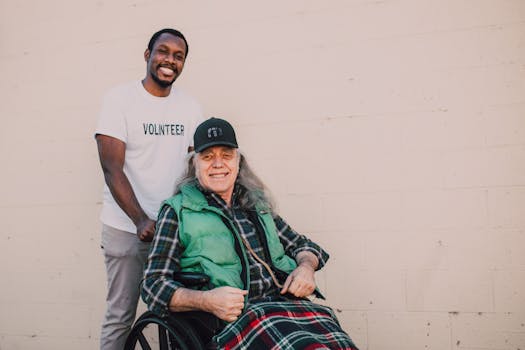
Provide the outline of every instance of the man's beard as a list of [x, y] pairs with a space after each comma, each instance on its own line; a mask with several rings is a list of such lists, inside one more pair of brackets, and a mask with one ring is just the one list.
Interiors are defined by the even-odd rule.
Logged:
[[151, 71], [150, 75], [155, 82], [160, 86], [164, 88], [170, 87], [174, 82], [176, 80], [177, 76], [174, 77], [173, 80], [169, 81], [161, 80], [157, 75], [152, 72]]

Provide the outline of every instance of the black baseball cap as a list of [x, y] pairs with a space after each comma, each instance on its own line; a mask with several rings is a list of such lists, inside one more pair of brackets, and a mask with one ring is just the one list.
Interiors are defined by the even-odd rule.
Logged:
[[194, 136], [194, 148], [196, 153], [199, 153], [208, 147], [220, 145], [227, 146], [234, 148], [238, 148], [235, 132], [231, 124], [225, 120], [213, 117], [201, 123], [196, 129]]

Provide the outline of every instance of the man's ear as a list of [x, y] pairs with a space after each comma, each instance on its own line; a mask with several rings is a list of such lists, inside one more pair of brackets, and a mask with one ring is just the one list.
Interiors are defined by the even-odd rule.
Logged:
[[148, 62], [150, 57], [151, 53], [149, 49], [146, 49], [144, 53], [144, 58], [146, 62]]

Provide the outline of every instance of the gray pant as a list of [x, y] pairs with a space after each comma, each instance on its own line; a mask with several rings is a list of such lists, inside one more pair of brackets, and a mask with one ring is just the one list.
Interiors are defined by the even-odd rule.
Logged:
[[140, 293], [140, 285], [143, 275], [144, 266], [147, 256], [150, 244], [140, 241], [136, 234], [116, 229], [106, 225], [102, 225], [102, 244], [107, 274], [107, 308], [102, 325], [100, 346], [101, 350], [122, 350], [127, 336], [134, 321]]

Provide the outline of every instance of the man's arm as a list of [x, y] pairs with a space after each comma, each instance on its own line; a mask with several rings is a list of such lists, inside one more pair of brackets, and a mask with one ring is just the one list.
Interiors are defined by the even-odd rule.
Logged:
[[299, 253], [307, 250], [317, 257], [317, 263], [316, 270], [321, 269], [329, 259], [329, 254], [325, 251], [317, 244], [309, 239], [305, 236], [298, 233], [289, 226], [279, 215], [274, 218], [280, 241], [283, 245], [286, 254], [295, 259], [298, 263], [300, 262]]
[[244, 297], [248, 291], [232, 287], [227, 286], [215, 288], [207, 291], [192, 290], [182, 287], [178, 288], [173, 294], [169, 304], [170, 311], [176, 312], [183, 311], [200, 310], [212, 313], [219, 318], [225, 321], [230, 322], [237, 320], [244, 307]]
[[290, 293], [298, 297], [304, 297], [313, 293], [315, 289], [315, 271], [324, 266], [329, 256], [322, 248], [303, 235], [301, 235], [294, 231], [281, 217], [277, 216], [274, 220], [277, 228], [279, 238], [284, 247], [286, 254], [294, 258], [298, 265], [296, 269], [289, 274], [281, 290], [281, 294]]
[[123, 170], [125, 155], [126, 144], [121, 140], [105, 135], [97, 134], [96, 137], [100, 161], [104, 175], [105, 181], [109, 188], [116, 202], [129, 217], [137, 227], [137, 234], [140, 240], [148, 242], [152, 240], [155, 229], [155, 222], [149, 218], [139, 204], [129, 181]]
[[244, 297], [248, 291], [230, 287], [221, 287], [206, 291], [199, 291], [186, 288], [179, 282], [174, 281], [173, 277], [175, 273], [181, 271], [180, 262], [184, 249], [180, 241], [178, 220], [175, 210], [167, 204], [160, 208], [158, 217], [156, 231], [144, 273], [144, 279], [142, 287], [142, 298], [150, 310], [161, 315], [166, 315], [168, 311], [177, 312], [195, 310], [200, 310], [213, 313], [219, 318], [229, 322], [236, 320], [244, 308]]

